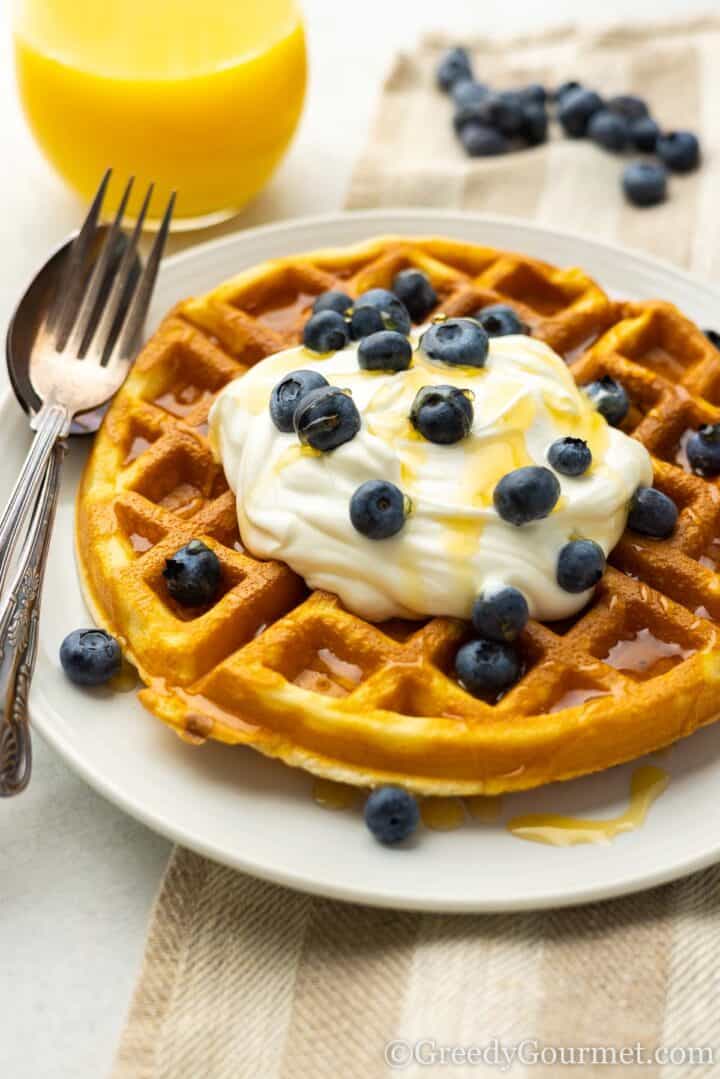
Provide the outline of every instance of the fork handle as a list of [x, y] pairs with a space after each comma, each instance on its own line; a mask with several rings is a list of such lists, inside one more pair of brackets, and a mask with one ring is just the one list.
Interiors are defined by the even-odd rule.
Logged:
[[51, 532], [57, 505], [61, 468], [66, 446], [62, 441], [57, 443], [50, 459], [36, 503], [29, 530], [9, 594], [0, 607], [0, 797], [8, 797], [21, 793], [27, 786], [31, 776], [32, 752], [28, 710], [28, 697], [36, 658], [41, 592]]
[[53, 449], [58, 440], [66, 431], [70, 417], [67, 409], [60, 404], [45, 404], [33, 421], [36, 433], [9, 499], [0, 519], [0, 594], [4, 590], [15, 548], [30, 508], [36, 501], [40, 487], [48, 467], [48, 462]]

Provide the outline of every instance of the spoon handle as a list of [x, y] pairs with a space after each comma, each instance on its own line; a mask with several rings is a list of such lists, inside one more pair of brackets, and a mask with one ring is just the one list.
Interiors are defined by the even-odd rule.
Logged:
[[68, 411], [61, 404], [45, 407], [38, 415], [38, 424], [35, 435], [7, 504], [0, 518], [0, 595], [6, 584], [15, 549], [29, 511], [36, 501], [39, 489], [48, 468], [48, 462], [54, 446], [68, 424]]
[[61, 441], [56, 444], [48, 464], [10, 591], [0, 606], [0, 798], [20, 794], [27, 786], [31, 776], [32, 753], [28, 709], [28, 698], [36, 655], [41, 593], [49, 543], [58, 497], [61, 467], [66, 445]]

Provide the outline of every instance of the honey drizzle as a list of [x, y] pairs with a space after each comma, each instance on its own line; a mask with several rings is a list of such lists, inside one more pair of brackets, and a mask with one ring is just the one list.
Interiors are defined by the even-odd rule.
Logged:
[[464, 822], [464, 811], [462, 803], [459, 799], [448, 797], [437, 797], [423, 800], [420, 805], [421, 818], [427, 828], [441, 831], [457, 829]]
[[465, 799], [465, 804], [470, 814], [474, 819], [484, 823], [492, 823], [499, 819], [502, 809], [502, 798], [500, 795], [492, 796], [476, 795]]
[[325, 808], [332, 810], [342, 810], [352, 807], [358, 795], [358, 789], [347, 784], [319, 778], [314, 781], [312, 795], [315, 802]]
[[667, 787], [670, 778], [664, 770], [655, 766], [647, 765], [636, 769], [632, 775], [630, 791], [630, 802], [627, 810], [616, 817], [599, 820], [570, 817], [554, 814], [530, 814], [513, 817], [507, 824], [507, 830], [519, 838], [535, 842], [564, 847], [585, 843], [607, 844], [617, 835], [634, 830], [642, 825], [651, 806]]

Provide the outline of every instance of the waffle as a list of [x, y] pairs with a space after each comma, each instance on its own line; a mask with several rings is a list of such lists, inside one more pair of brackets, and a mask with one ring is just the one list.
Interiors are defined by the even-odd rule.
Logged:
[[[383, 237], [359, 246], [284, 258], [246, 271], [204, 297], [183, 302], [170, 313], [143, 351], [110, 409], [89, 458], [78, 497], [77, 542], [84, 590], [97, 622], [116, 636], [145, 683], [139, 699], [188, 741], [243, 744], [321, 776], [363, 786], [395, 781], [421, 794], [500, 793], [590, 773], [656, 750], [716, 719], [720, 708], [720, 497], [716, 483], [691, 474], [683, 463], [684, 432], [720, 420], [720, 356], [698, 328], [667, 302], [627, 303], [612, 300], [580, 269], [561, 270], [527, 257], [438, 238]], [[589, 606], [563, 624], [530, 622], [519, 641], [524, 677], [495, 704], [473, 698], [451, 673], [456, 649], [470, 635], [466, 624], [450, 619], [370, 624], [344, 609], [332, 594], [313, 592], [286, 565], [256, 560], [242, 549], [233, 498], [207, 440], [207, 411], [220, 389], [260, 359], [297, 341], [315, 295], [334, 286], [354, 295], [374, 286], [389, 287], [396, 271], [414, 265], [429, 274], [447, 315], [464, 315], [492, 302], [510, 302], [535, 334], [564, 356], [580, 384], [608, 373], [624, 383], [633, 403], [623, 428], [646, 445], [653, 457], [656, 485], [676, 500], [681, 516], [672, 538], [660, 542], [626, 531]], [[174, 604], [161, 577], [166, 558], [195, 536], [214, 549], [223, 567], [224, 591], [210, 608], [189, 611]]]

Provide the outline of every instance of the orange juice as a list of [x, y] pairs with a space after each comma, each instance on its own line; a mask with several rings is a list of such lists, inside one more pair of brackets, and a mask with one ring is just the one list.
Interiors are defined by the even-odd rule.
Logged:
[[70, 185], [86, 198], [92, 195], [106, 167], [114, 167], [112, 198], [117, 204], [125, 180], [133, 174], [139, 180], [130, 212], [137, 211], [143, 186], [152, 180], [157, 186], [150, 214], [158, 215], [171, 190], [178, 189], [176, 220], [194, 223], [238, 210], [264, 185], [281, 158], [297, 125], [305, 92], [306, 64], [303, 24], [294, 0], [102, 0], [18, 0], [15, 22], [15, 57], [20, 94], [29, 123], [45, 156]]

